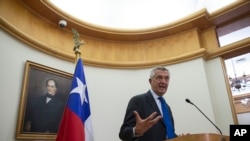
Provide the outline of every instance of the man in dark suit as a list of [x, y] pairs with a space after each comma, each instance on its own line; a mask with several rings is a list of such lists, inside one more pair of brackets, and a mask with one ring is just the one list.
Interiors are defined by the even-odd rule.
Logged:
[[[119, 136], [121, 140], [133, 141], [137, 140], [138, 141], [161, 141], [177, 137], [174, 130], [174, 122], [173, 118], [172, 113], [168, 105], [166, 104], [169, 112], [168, 112], [170, 116], [170, 120], [172, 127], [170, 128], [163, 119], [161, 104], [160, 100], [158, 98], [163, 96], [166, 92], [168, 88], [170, 76], [168, 69], [164, 67], [159, 66], [152, 69], [150, 75], [149, 82], [152, 88], [147, 92], [143, 94], [137, 95], [131, 98], [128, 104], [123, 123], [120, 129]], [[171, 136], [167, 135], [167, 131], [170, 131], [171, 129], [172, 134]]]
[[40, 97], [36, 100], [32, 102], [31, 109], [28, 111], [31, 112], [26, 114], [30, 115], [27, 117], [28, 121], [26, 122], [25, 131], [34, 132], [36, 132], [57, 133], [60, 122], [63, 112], [64, 108], [64, 104], [61, 100], [56, 94], [57, 88], [57, 84], [56, 80], [52, 79], [50, 79], [46, 81], [47, 94], [44, 95]]

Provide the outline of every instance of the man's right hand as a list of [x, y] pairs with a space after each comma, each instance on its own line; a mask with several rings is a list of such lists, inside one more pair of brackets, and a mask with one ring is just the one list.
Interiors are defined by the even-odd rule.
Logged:
[[29, 132], [31, 129], [31, 122], [29, 120], [27, 123], [26, 121], [25, 127], [25, 131]]
[[146, 118], [145, 119], [141, 119], [141, 118], [137, 111], [134, 111], [134, 112], [136, 119], [135, 134], [136, 135], [141, 136], [149, 129], [155, 124], [163, 117], [161, 116], [156, 116], [157, 114], [157, 112], [154, 112]]

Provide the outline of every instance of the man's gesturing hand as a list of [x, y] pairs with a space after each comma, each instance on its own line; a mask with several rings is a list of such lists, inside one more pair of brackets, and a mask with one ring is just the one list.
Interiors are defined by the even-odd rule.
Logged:
[[146, 118], [145, 119], [141, 119], [141, 118], [137, 111], [134, 111], [134, 112], [136, 119], [135, 134], [136, 135], [143, 135], [144, 131], [145, 132], [155, 124], [163, 117], [161, 116], [156, 116], [157, 114], [157, 112], [154, 112]]

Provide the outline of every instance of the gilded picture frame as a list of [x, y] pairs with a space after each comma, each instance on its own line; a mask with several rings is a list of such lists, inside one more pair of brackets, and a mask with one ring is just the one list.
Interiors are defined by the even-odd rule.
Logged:
[[[55, 140], [56, 136], [60, 123], [61, 118], [65, 107], [70, 90], [72, 80], [73, 76], [71, 73], [66, 72], [50, 67], [27, 60], [25, 66], [20, 100], [19, 107], [19, 111], [17, 121], [16, 135], [16, 139], [21, 140], [29, 139], [30, 140]], [[55, 81], [56, 86], [54, 86], [55, 96], [51, 98], [46, 97], [46, 95], [49, 95], [50, 82], [53, 86]], [[43, 100], [44, 99], [50, 100], [48, 104], [42, 100], [39, 100], [40, 96]], [[45, 125], [50, 125], [50, 127], [45, 127]]]

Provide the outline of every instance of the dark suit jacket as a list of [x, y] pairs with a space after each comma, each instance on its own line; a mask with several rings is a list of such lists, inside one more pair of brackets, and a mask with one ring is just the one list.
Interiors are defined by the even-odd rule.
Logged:
[[32, 110], [30, 114], [32, 114], [31, 121], [31, 131], [34, 132], [46, 132], [55, 133], [59, 130], [58, 129], [60, 123], [64, 108], [64, 103], [56, 96], [54, 96], [47, 104], [46, 101], [46, 95], [45, 95], [41, 97], [36, 101], [34, 101], [32, 108]]
[[[133, 111], [137, 111], [141, 117], [143, 119], [147, 118], [149, 115], [156, 111], [159, 115], [161, 115], [160, 111], [150, 91], [147, 91], [149, 92], [143, 94], [137, 95], [131, 98], [128, 104], [128, 105], [123, 123], [120, 129], [119, 136], [121, 140], [133, 141], [137, 140], [138, 141], [161, 141], [166, 140], [166, 130], [167, 130], [163, 120], [162, 119], [153, 126], [141, 136], [139, 137], [134, 137], [133, 132], [133, 127], [135, 127], [136, 121]], [[170, 109], [172, 119], [173, 121], [172, 113]]]

